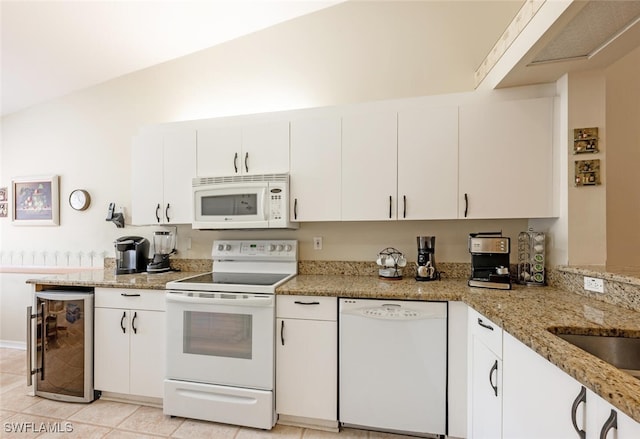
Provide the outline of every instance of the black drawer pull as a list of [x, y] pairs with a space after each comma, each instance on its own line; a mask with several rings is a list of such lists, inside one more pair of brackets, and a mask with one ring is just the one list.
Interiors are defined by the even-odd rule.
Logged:
[[483, 322], [484, 321], [480, 318], [478, 318], [478, 323], [480, 326], [490, 330], [493, 331], [494, 329], [493, 327]]
[[302, 305], [319, 305], [320, 303], [321, 302], [314, 301], [310, 302], [294, 301], [295, 304]]
[[586, 403], [586, 389], [583, 385], [578, 395], [572, 404], [571, 419], [574, 428], [580, 439], [585, 439], [586, 435], [585, 430], [578, 429], [577, 420], [577, 414], [578, 406], [582, 403]]
[[121, 293], [121, 296], [126, 297], [139, 297], [142, 296], [138, 293], [128, 294], [130, 293]]

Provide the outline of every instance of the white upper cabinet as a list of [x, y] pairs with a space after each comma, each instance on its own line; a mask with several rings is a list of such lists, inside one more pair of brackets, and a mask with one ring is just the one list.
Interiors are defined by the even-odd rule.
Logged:
[[341, 120], [339, 116], [332, 116], [298, 119], [291, 121], [290, 182], [290, 216], [292, 221], [339, 221], [341, 217]]
[[364, 109], [357, 113], [351, 113], [343, 117], [342, 126], [342, 220], [387, 220], [396, 218], [397, 198], [397, 112], [388, 110]]
[[553, 98], [543, 98], [465, 105], [460, 107], [459, 154], [459, 218], [528, 218], [551, 217], [555, 215], [553, 187]]
[[400, 111], [398, 115], [398, 163], [397, 218], [401, 220], [406, 219], [456, 219], [458, 214], [457, 196], [458, 192], [458, 106], [448, 106], [446, 107], [425, 107]]
[[132, 148], [132, 223], [136, 225], [167, 224], [181, 224], [190, 223], [192, 218], [191, 191], [191, 179], [196, 175], [196, 130], [175, 128], [170, 130], [163, 129], [151, 130], [134, 137]]
[[240, 121], [230, 122], [223, 122], [215, 120], [206, 122], [198, 128], [197, 155], [197, 174], [204, 177], [217, 176], [248, 175], [279, 173], [285, 173], [289, 171], [289, 122], [285, 120], [265, 122], [257, 122], [244, 124]]

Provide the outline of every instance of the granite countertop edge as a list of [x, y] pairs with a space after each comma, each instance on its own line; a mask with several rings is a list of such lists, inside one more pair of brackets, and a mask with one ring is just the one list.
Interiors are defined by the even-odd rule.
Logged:
[[[466, 280], [453, 279], [431, 282], [416, 282], [412, 277], [401, 280], [386, 280], [373, 276], [331, 275], [299, 275], [275, 289], [277, 295], [309, 295], [338, 297], [410, 300], [457, 301], [465, 303], [497, 324], [510, 334], [636, 421], [640, 423], [640, 380], [585, 352], [553, 334], [552, 330], [591, 334], [640, 336], [640, 313], [552, 287], [530, 287], [515, 285], [512, 290], [497, 290], [467, 287]], [[130, 288], [164, 290], [167, 282], [196, 275], [201, 272], [171, 272], [159, 274], [149, 274], [145, 273], [115, 276], [112, 270], [73, 273], [27, 280], [28, 284], [46, 285], [115, 288]]]

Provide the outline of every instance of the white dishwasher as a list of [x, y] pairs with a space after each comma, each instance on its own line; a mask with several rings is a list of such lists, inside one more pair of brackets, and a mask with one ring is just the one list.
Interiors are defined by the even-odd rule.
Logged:
[[445, 302], [427, 302], [368, 299], [339, 299], [339, 420], [344, 425], [386, 431], [438, 436], [446, 434], [447, 306]]

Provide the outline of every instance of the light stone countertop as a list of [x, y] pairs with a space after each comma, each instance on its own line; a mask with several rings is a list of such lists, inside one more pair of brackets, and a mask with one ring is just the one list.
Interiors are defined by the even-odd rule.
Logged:
[[430, 282], [417, 282], [411, 278], [400, 280], [384, 280], [374, 276], [299, 275], [277, 289], [277, 294], [290, 295], [313, 295], [360, 298], [449, 301], [462, 301], [490, 319], [516, 338], [629, 416], [640, 423], [640, 380], [589, 354], [556, 336], [548, 330], [557, 329], [572, 333], [640, 337], [640, 313], [583, 296], [549, 287], [530, 287], [515, 285], [513, 290], [498, 290], [468, 287], [465, 280], [446, 280]]
[[[547, 329], [559, 328], [578, 333], [640, 337], [640, 313], [580, 295], [549, 287], [528, 287], [515, 285], [513, 290], [507, 291], [467, 287], [466, 280], [455, 279], [429, 282], [418, 282], [411, 278], [400, 280], [384, 280], [374, 276], [330, 275], [299, 275], [277, 288], [276, 293], [282, 295], [311, 295], [341, 297], [412, 300], [462, 301], [490, 319], [516, 338], [629, 416], [640, 423], [640, 381], [557, 337]], [[120, 288], [138, 288], [163, 290], [167, 282], [203, 273], [200, 271], [187, 271], [152, 274], [145, 273], [116, 276], [112, 269], [79, 272], [28, 280], [40, 289], [48, 285]]]

